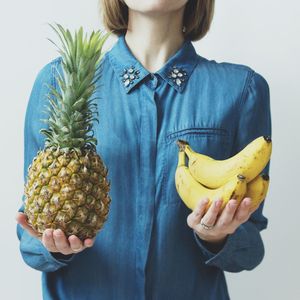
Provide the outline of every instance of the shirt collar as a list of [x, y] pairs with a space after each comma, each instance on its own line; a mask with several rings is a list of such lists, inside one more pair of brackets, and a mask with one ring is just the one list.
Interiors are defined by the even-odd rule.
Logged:
[[[121, 34], [116, 43], [109, 52], [109, 58], [114, 69], [119, 77], [120, 83], [124, 88], [127, 94], [146, 77], [150, 76], [150, 72], [134, 57], [125, 40], [125, 35]], [[190, 40], [185, 40], [177, 52], [170, 57], [161, 69], [154, 73], [159, 75], [169, 84], [180, 93], [183, 91], [187, 83], [198, 60], [198, 56], [192, 43]]]

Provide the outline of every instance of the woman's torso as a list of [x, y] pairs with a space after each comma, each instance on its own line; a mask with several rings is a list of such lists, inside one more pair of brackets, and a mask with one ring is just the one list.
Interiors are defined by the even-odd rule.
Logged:
[[[178, 148], [176, 144], [177, 139], [187, 140], [195, 150], [219, 159], [225, 159], [233, 153], [233, 142], [237, 127], [239, 101], [242, 97], [243, 90], [251, 69], [242, 65], [214, 62], [198, 55], [191, 42], [186, 42], [168, 61], [163, 67], [152, 76], [133, 56], [127, 47], [123, 35], [104, 57], [102, 64], [102, 77], [97, 83], [96, 93], [99, 112], [99, 124], [95, 123], [95, 135], [98, 140], [97, 149], [109, 170], [108, 177], [111, 183], [110, 195], [112, 199], [108, 220], [98, 235], [94, 247], [78, 254], [68, 266], [53, 273], [43, 273], [44, 299], [62, 299], [151, 299], [156, 300], [175, 299], [229, 299], [223, 271], [215, 267], [206, 266], [202, 251], [196, 243], [193, 233], [186, 223], [186, 218], [190, 212], [180, 199], [175, 189], [174, 178], [177, 161]], [[51, 62], [59, 66], [60, 58]]]

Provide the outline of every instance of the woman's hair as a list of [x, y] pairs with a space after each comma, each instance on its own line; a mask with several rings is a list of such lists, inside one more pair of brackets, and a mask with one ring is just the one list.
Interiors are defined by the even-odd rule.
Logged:
[[[188, 0], [185, 8], [183, 20], [183, 26], [185, 26], [185, 32], [183, 32], [185, 39], [188, 39], [192, 41], [196, 41], [199, 40], [205, 36], [209, 30], [213, 18], [214, 12], [214, 6], [215, 0]], [[101, 14], [103, 23], [105, 27], [109, 31], [113, 31], [116, 35], [120, 35], [125, 33], [127, 29], [128, 21], [128, 8], [124, 1], [120, 0], [100, 0]]]

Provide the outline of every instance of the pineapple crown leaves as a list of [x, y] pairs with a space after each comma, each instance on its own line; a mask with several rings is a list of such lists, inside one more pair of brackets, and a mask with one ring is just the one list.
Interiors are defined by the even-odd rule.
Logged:
[[40, 132], [46, 136], [45, 145], [49, 147], [80, 150], [80, 149], [88, 146], [94, 148], [97, 143], [93, 129], [93, 121], [99, 122], [98, 117], [97, 105], [94, 101], [96, 97], [92, 98], [97, 80], [101, 77], [101, 60], [104, 54], [102, 48], [110, 33], [104, 33], [99, 30], [97, 32], [93, 31], [90, 36], [84, 35], [82, 27], [72, 35], [68, 29], [64, 29], [60, 24], [55, 23], [56, 27], [48, 23], [57, 34], [61, 43], [61, 47], [48, 38], [58, 49], [62, 59], [62, 64], [63, 77], [57, 69], [56, 81], [60, 89], [60, 91], [50, 84], [47, 84], [50, 92], [47, 97], [49, 103], [46, 107], [46, 112], [48, 115], [48, 119], [44, 120], [48, 125], [48, 129], [41, 129]]

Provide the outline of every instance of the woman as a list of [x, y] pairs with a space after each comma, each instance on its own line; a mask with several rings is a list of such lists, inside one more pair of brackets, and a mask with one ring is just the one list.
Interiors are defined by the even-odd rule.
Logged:
[[[240, 205], [232, 198], [220, 214], [221, 198], [205, 213], [206, 199], [200, 199], [197, 208], [192, 212], [184, 206], [175, 189], [174, 180], [178, 151], [176, 140], [180, 138], [188, 141], [199, 152], [206, 153], [217, 159], [225, 159], [235, 154], [255, 138], [262, 135], [271, 135], [271, 121], [268, 84], [263, 77], [247, 66], [209, 60], [196, 53], [192, 42], [203, 38], [211, 25], [215, 1], [159, 0], [103, 0], [103, 18], [106, 28], [119, 36], [117, 43], [103, 57], [103, 75], [98, 89], [100, 121], [95, 133], [100, 142], [97, 150], [103, 158], [109, 170], [112, 200], [108, 221], [94, 240], [88, 239], [82, 243], [73, 235], [68, 240], [60, 230], [46, 230], [41, 240], [36, 239], [36, 234], [27, 224], [25, 215], [21, 212], [17, 216], [21, 252], [26, 263], [32, 267], [43, 272], [43, 294], [45, 299], [159, 299], [212, 299], [216, 300], [229, 299], [224, 271], [235, 272], [254, 269], [265, 255], [260, 233], [267, 225], [267, 220], [262, 214], [262, 206], [251, 210], [251, 198], [244, 198]], [[53, 70], [61, 64], [59, 56], [46, 65], [38, 75], [30, 97], [25, 126], [25, 170], [43, 141], [35, 125], [42, 113], [34, 109], [47, 91], [45, 82], [53, 82]], [[269, 163], [263, 172], [268, 173]]]

